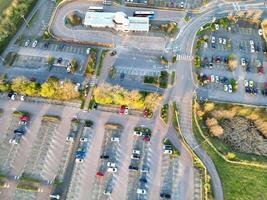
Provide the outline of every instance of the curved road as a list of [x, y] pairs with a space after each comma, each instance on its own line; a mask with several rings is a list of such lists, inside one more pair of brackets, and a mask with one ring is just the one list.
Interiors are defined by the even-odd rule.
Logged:
[[[223, 200], [223, 194], [222, 185], [214, 163], [196, 141], [193, 135], [192, 128], [192, 97], [197, 86], [194, 83], [192, 75], [192, 59], [187, 61], [178, 61], [174, 67], [176, 71], [177, 77], [175, 86], [165, 92], [164, 97], [164, 102], [175, 101], [178, 103], [180, 112], [180, 120], [181, 130], [188, 144], [199, 157], [205, 165], [211, 178], [212, 186], [215, 198], [218, 200]], [[196, 33], [200, 28], [202, 26], [210, 21], [215, 17], [217, 18], [224, 17], [238, 9], [242, 9], [255, 8], [262, 9], [266, 8], [265, 1], [263, 0], [254, 0], [246, 2], [240, 2], [235, 4], [224, 1], [220, 1], [219, 0], [208, 5], [202, 9], [200, 14], [191, 19], [189, 23], [182, 26], [180, 32], [175, 40], [166, 45], [166, 51], [170, 50], [179, 54], [183, 54], [193, 56], [193, 47], [196, 35]], [[62, 34], [62, 27], [58, 27], [52, 26], [53, 31], [57, 33], [59, 37], [68, 38], [74, 32], [67, 29], [66, 28]], [[120, 44], [117, 37], [115, 40]]]

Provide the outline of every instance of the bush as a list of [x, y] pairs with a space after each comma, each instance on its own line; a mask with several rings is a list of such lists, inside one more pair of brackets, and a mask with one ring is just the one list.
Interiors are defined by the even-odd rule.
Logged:
[[47, 60], [47, 62], [49, 65], [53, 65], [55, 60], [56, 59], [52, 56], [49, 56]]
[[165, 123], [166, 125], [168, 122], [168, 117], [169, 109], [169, 105], [168, 104], [164, 104], [162, 108], [161, 109], [160, 116]]
[[93, 126], [93, 122], [89, 120], [86, 120], [85, 123], [85, 127], [92, 127]]
[[45, 115], [42, 117], [42, 121], [51, 122], [55, 122], [56, 123], [60, 121], [62, 119], [58, 116], [54, 115]]
[[88, 60], [86, 69], [84, 75], [87, 77], [89, 77], [94, 74], [96, 66], [96, 60], [98, 51], [99, 50], [95, 48], [91, 48], [90, 53], [88, 57]]
[[232, 54], [228, 56], [228, 68], [230, 71], [234, 71], [237, 67], [238, 66], [238, 62], [235, 55], [233, 54]]
[[71, 15], [67, 16], [67, 21], [73, 26], [81, 25], [82, 23], [82, 18], [76, 14], [69, 14]]
[[163, 56], [161, 56], [160, 59], [160, 63], [164, 65], [167, 65], [169, 63], [167, 59]]
[[103, 60], [105, 56], [108, 51], [109, 50], [104, 49], [103, 51], [102, 49], [100, 60], [97, 68], [97, 72], [96, 75], [99, 76], [100, 76], [102, 65]]
[[157, 84], [158, 82], [158, 78], [157, 77], [149, 76], [144, 76], [144, 83], [153, 84]]
[[163, 88], [167, 88], [168, 86], [168, 75], [169, 75], [167, 71], [161, 71], [159, 78], [159, 87]]
[[71, 63], [71, 73], [75, 73], [75, 72], [78, 68], [78, 63], [76, 59], [72, 59], [70, 65]]

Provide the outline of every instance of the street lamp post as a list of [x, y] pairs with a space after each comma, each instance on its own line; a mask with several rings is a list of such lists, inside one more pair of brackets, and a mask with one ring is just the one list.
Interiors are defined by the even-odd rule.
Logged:
[[30, 28], [30, 26], [27, 20], [26, 20], [24, 15], [21, 15], [21, 17], [24, 21], [25, 22], [27, 27]]

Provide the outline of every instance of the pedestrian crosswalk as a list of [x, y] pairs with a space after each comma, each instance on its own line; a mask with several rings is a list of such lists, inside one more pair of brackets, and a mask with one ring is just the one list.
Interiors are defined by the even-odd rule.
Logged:
[[192, 60], [193, 58], [193, 56], [184, 54], [177, 54], [176, 56], [176, 60]]
[[97, 76], [95, 75], [93, 75], [90, 81], [90, 87], [94, 87], [97, 82]]
[[237, 3], [232, 3], [233, 6], [235, 11], [237, 11], [241, 10], [240, 7], [241, 6]]

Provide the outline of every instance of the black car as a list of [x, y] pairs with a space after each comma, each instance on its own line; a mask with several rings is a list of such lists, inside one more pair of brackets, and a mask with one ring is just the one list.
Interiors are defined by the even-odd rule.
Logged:
[[212, 48], [216, 48], [216, 47], [215, 43], [212, 43]]
[[118, 53], [114, 50], [115, 51], [112, 51], [110, 55], [113, 56], [117, 54]]
[[44, 48], [47, 49], [49, 45], [49, 43], [47, 42], [44, 43]]
[[130, 165], [129, 168], [129, 170], [134, 171], [138, 171], [138, 167], [137, 167]]
[[147, 179], [145, 178], [140, 178], [139, 181], [143, 183], [147, 183]]
[[62, 57], [60, 57], [57, 59], [57, 63], [60, 64], [61, 64], [63, 60]]
[[107, 155], [102, 155], [101, 154], [100, 159], [109, 159], [109, 156]]
[[170, 199], [171, 199], [171, 195], [167, 193], [161, 193], [160, 196], [161, 198]]
[[17, 135], [24, 135], [25, 131], [20, 129], [16, 129], [15, 131], [14, 129], [14, 134]]
[[9, 99], [13, 96], [14, 92], [9, 92], [7, 96], [8, 96]]
[[252, 68], [248, 66], [247, 65], [246, 72], [251, 72], [252, 70]]

